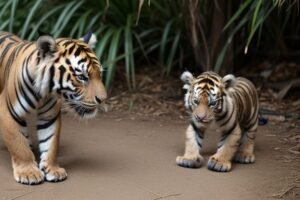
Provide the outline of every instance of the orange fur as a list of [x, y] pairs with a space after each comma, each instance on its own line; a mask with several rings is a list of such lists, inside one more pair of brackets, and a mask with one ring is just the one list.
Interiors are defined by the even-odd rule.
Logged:
[[255, 88], [251, 82], [242, 77], [236, 78], [232, 75], [228, 75], [222, 78], [217, 74], [213, 72], [205, 72], [195, 78], [188, 72], [184, 72], [181, 77], [185, 84], [183, 88], [188, 90], [185, 96], [185, 104], [191, 113], [191, 122], [186, 131], [185, 154], [176, 158], [176, 163], [180, 166], [184, 167], [197, 168], [203, 164], [203, 159], [200, 153], [205, 132], [208, 126], [214, 121], [222, 133], [217, 152], [209, 158], [208, 165], [208, 169], [221, 172], [227, 172], [231, 170], [232, 164], [232, 160], [242, 163], [252, 163], [255, 161], [254, 148], [254, 143], [258, 120], [258, 96]]
[[[61, 111], [62, 105], [67, 106], [78, 115], [83, 118], [95, 117], [97, 110], [97, 106], [106, 98], [107, 94], [101, 79], [102, 68], [100, 63], [88, 45], [82, 41], [64, 38], [55, 40], [50, 36], [40, 36], [37, 42], [28, 42], [8, 33], [0, 32], [0, 106], [1, 110], [0, 121], [0, 131], [12, 158], [12, 164], [16, 181], [25, 184], [37, 184], [43, 182], [45, 178], [48, 181], [63, 181], [67, 176], [65, 169], [59, 167], [56, 159], [58, 150], [61, 125]], [[40, 162], [38, 166], [30, 147], [27, 129], [28, 118], [30, 114], [37, 111], [37, 131], [40, 154]]]

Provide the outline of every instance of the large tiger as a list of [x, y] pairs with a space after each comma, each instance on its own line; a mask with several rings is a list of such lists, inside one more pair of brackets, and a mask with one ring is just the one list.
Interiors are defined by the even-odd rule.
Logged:
[[[36, 42], [32, 42], [24, 41], [12, 34], [5, 32], [0, 32], [0, 131], [11, 156], [14, 177], [17, 182], [25, 184], [38, 184], [45, 180], [55, 182], [66, 179], [67, 174], [64, 168], [59, 167], [56, 158], [58, 149], [61, 124], [61, 111], [62, 101], [81, 118], [90, 118], [95, 116], [97, 112], [97, 107], [107, 96], [107, 94], [101, 78], [102, 70], [102, 66], [94, 53], [90, 48], [88, 44], [90, 37], [85, 37], [85, 41], [65, 38], [55, 39], [49, 35], [40, 35]], [[39, 165], [35, 160], [31, 147], [28, 131], [28, 119], [32, 112], [37, 114], [37, 136], [40, 155]]]
[[190, 124], [186, 131], [185, 152], [183, 156], [178, 156], [175, 161], [179, 166], [191, 168], [198, 168], [202, 166], [204, 160], [200, 153], [205, 131], [210, 124], [214, 121], [219, 127], [221, 134], [221, 138], [218, 144], [217, 152], [209, 158], [207, 166], [210, 170], [221, 172], [227, 172], [231, 170], [233, 160], [240, 163], [252, 163], [255, 161], [254, 148], [254, 143], [256, 132], [258, 125], [258, 110], [259, 104], [256, 89], [250, 81], [241, 77], [236, 78], [232, 75], [227, 75], [223, 78], [213, 72], [205, 72], [195, 78], [187, 71], [182, 74], [181, 79], [185, 83], [184, 87], [187, 91], [184, 99], [186, 107], [190, 110], [191, 114]]

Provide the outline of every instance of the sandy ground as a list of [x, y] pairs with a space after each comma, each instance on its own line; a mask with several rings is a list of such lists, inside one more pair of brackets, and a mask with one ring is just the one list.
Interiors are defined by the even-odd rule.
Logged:
[[[28, 186], [19, 184], [14, 181], [8, 152], [5, 148], [2, 140], [0, 140], [0, 200], [13, 199], [50, 199], [63, 200], [70, 199], [74, 200], [82, 199], [129, 200], [153, 200], [157, 199], [178, 200], [215, 200], [234, 200], [273, 199], [271, 196], [279, 192], [288, 185], [288, 178], [293, 171], [292, 166], [283, 163], [279, 156], [280, 143], [277, 135], [270, 132], [271, 125], [260, 127], [257, 139], [256, 153], [257, 159], [256, 163], [248, 165], [234, 164], [233, 170], [228, 173], [218, 173], [210, 171], [204, 166], [199, 169], [187, 169], [176, 166], [175, 161], [176, 156], [183, 153], [184, 143], [184, 133], [187, 122], [175, 122], [160, 119], [148, 121], [111, 117], [105, 114], [87, 122], [79, 121], [71, 117], [64, 117], [59, 159], [60, 164], [66, 168], [69, 176], [66, 181], [58, 183], [45, 183], [35, 186]], [[217, 139], [217, 134], [209, 133], [206, 139], [203, 154], [206, 160], [214, 152]]]

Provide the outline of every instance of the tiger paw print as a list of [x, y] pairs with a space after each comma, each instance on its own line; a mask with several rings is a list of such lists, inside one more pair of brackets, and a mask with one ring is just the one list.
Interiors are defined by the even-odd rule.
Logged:
[[231, 169], [231, 162], [221, 158], [217, 158], [216, 156], [211, 156], [209, 159], [207, 166], [209, 170], [215, 171], [218, 172], [229, 172]]

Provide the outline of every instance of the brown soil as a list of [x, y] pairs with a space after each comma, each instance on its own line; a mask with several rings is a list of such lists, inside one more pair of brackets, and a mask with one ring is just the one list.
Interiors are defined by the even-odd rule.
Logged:
[[[255, 164], [244, 165], [235, 163], [233, 169], [230, 173], [218, 173], [210, 171], [204, 166], [199, 169], [187, 169], [176, 166], [175, 157], [183, 153], [184, 143], [184, 131], [187, 124], [184, 120], [174, 122], [161, 116], [153, 120], [144, 120], [136, 119], [131, 116], [121, 116], [115, 112], [109, 114], [101, 114], [97, 119], [86, 122], [76, 120], [71, 117], [64, 117], [59, 159], [62, 166], [66, 168], [69, 176], [66, 181], [59, 183], [46, 183], [36, 186], [27, 186], [19, 184], [14, 181], [8, 153], [1, 140], [0, 147], [0, 171], [0, 199], [86, 199], [127, 200], [181, 199], [185, 200], [204, 199], [240, 200], [253, 199], [271, 199], [281, 197], [285, 199], [299, 199], [299, 155], [287, 151], [290, 147], [285, 144], [297, 139], [296, 135], [299, 131], [299, 124], [291, 124], [287, 126], [282, 123], [276, 123], [271, 122], [259, 128], [256, 149], [257, 160]], [[217, 135], [211, 131], [207, 137], [203, 153], [206, 159], [214, 152], [217, 140]]]

